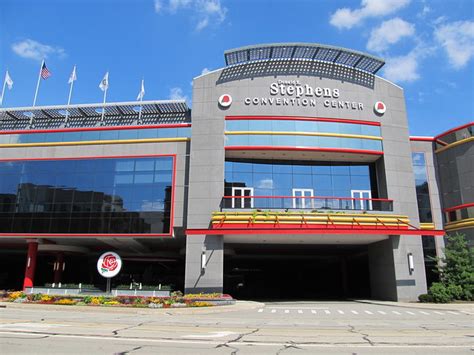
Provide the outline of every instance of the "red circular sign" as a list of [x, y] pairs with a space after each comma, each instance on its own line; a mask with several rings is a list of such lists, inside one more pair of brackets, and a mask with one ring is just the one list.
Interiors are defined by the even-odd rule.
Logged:
[[223, 107], [229, 107], [232, 103], [232, 97], [228, 94], [224, 94], [220, 96], [218, 100], [219, 105]]
[[379, 101], [377, 101], [374, 106], [374, 108], [375, 112], [381, 115], [383, 115], [386, 111], [386, 106], [383, 102]]

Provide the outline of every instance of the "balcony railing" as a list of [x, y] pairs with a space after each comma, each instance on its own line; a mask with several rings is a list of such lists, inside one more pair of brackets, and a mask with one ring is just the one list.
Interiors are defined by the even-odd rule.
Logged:
[[221, 202], [221, 210], [231, 209], [235, 210], [240, 209], [289, 210], [335, 210], [358, 211], [393, 211], [393, 200], [377, 198], [362, 198], [340, 197], [314, 196], [224, 196]]

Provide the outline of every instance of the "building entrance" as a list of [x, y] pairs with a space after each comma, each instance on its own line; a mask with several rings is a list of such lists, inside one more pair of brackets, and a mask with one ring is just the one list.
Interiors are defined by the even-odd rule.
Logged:
[[259, 245], [252, 244], [226, 245], [226, 252], [224, 264], [224, 292], [228, 293], [239, 299], [271, 300], [302, 299], [312, 300], [324, 299], [370, 298], [370, 288], [368, 254], [368, 247], [347, 245], [336, 246], [322, 245], [273, 245], [269, 244]]

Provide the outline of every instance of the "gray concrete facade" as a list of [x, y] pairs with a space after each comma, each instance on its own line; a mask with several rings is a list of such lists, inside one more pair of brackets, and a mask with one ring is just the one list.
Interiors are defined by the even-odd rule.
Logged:
[[[223, 70], [218, 70], [196, 78], [193, 83], [193, 123], [192, 130], [188, 226], [189, 229], [208, 229], [212, 212], [219, 210], [223, 192], [225, 150], [225, 117], [234, 115], [253, 116], [299, 116], [362, 120], [380, 122], [383, 141], [383, 156], [377, 160], [380, 197], [394, 199], [394, 213], [407, 215], [414, 226], [419, 226], [414, 180], [404, 94], [401, 88], [377, 76], [374, 87], [370, 88], [347, 82], [310, 76], [267, 76], [244, 79], [218, 84], [218, 80]], [[419, 236], [402, 236], [390, 236], [388, 241], [380, 242], [371, 247], [371, 284], [375, 297], [397, 300], [415, 300], [419, 294], [426, 292], [426, 282], [421, 241]], [[281, 80], [285, 82], [296, 80], [302, 85], [338, 89], [340, 93], [338, 100], [361, 103], [364, 109], [358, 109], [335, 107], [325, 107], [321, 97], [313, 107], [298, 105], [256, 105], [247, 101], [254, 98], [269, 97], [269, 89], [271, 84]], [[209, 262], [209, 268], [202, 274], [194, 270], [199, 255], [213, 245], [217, 247], [216, 253], [220, 253], [222, 247], [221, 243], [210, 243], [205, 247], [206, 236], [187, 236], [186, 291], [193, 292], [207, 287], [214, 290], [222, 288], [222, 276], [218, 277], [215, 272], [222, 273], [222, 265], [211, 265], [223, 261], [220, 256]], [[224, 94], [232, 95], [232, 105], [226, 109], [218, 106], [218, 98]], [[383, 116], [378, 116], [374, 111], [374, 103], [380, 100], [386, 104], [387, 110]], [[415, 272], [409, 273], [406, 256], [413, 253], [415, 265]], [[382, 258], [374, 254], [389, 256]]]

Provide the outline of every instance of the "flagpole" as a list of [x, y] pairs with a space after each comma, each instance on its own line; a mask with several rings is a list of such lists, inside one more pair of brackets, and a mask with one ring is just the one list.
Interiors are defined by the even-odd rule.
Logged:
[[[142, 110], [142, 106], [143, 96], [142, 92], [140, 91], [140, 109], [139, 114], [138, 123], [141, 123]], [[142, 91], [142, 89], [144, 85], [144, 82], [143, 84], [144, 79], [142, 79], [141, 88]]]
[[[103, 104], [102, 113], [101, 121], [103, 124], [105, 113], [105, 106], [107, 93], [108, 87], [108, 82], [106, 87], [105, 87], [103, 100]], [[108, 81], [108, 76], [107, 78], [107, 83]]]
[[[3, 103], [4, 95], [5, 94], [6, 82], [6, 75], [5, 73], [5, 77], [3, 85], [2, 92], [0, 100], [0, 107]], [[8, 73], [8, 70], [5, 72]]]
[[44, 59], [43, 59], [41, 64], [38, 76], [38, 79], [35, 93], [33, 103], [33, 107], [35, 107], [37, 98], [37, 96], [40, 84], [41, 76], [42, 69], [44, 64]]
[[[72, 92], [75, 79], [73, 77], [73, 80], [71, 82], [68, 99], [66, 113], [65, 123], [67, 124], [69, 113], [69, 108], [72, 95]], [[75, 74], [76, 66], [74, 66], [73, 70], [74, 76]]]

